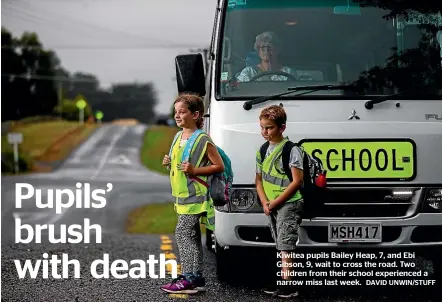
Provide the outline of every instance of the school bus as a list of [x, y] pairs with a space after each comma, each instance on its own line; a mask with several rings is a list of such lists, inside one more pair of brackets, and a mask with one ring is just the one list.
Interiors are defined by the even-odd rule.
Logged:
[[[204, 96], [206, 108], [204, 127], [216, 143], [230, 156], [235, 175], [231, 203], [216, 209], [216, 231], [207, 238], [216, 253], [219, 280], [225, 280], [234, 272], [239, 250], [247, 248], [269, 248], [274, 246], [268, 226], [268, 219], [264, 214], [255, 189], [255, 154], [264, 141], [260, 133], [259, 114], [264, 107], [274, 104], [282, 105], [288, 114], [287, 128], [284, 134], [322, 162], [326, 169], [330, 194], [324, 205], [324, 211], [314, 218], [302, 221], [298, 244], [299, 248], [353, 248], [436, 251], [442, 247], [442, 19], [436, 3], [418, 7], [418, 1], [385, 1], [363, 0], [219, 0], [216, 5], [213, 33], [206, 70], [200, 53], [176, 56], [178, 92], [193, 92]], [[434, 267], [440, 267], [440, 257], [429, 254]]]

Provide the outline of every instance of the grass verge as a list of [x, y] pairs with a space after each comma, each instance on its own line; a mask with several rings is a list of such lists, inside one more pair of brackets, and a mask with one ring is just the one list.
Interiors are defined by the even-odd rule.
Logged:
[[170, 146], [176, 133], [180, 130], [178, 129], [180, 128], [157, 125], [148, 129], [145, 134], [143, 140], [143, 144], [141, 150], [141, 160], [144, 166], [148, 169], [165, 175], [169, 174], [168, 170], [162, 166], [162, 161], [165, 154], [168, 154]]
[[[173, 202], [169, 202], [167, 203], [158, 203], [146, 205], [135, 209], [129, 213], [126, 223], [125, 229], [127, 233], [134, 234], [170, 234], [174, 233], [177, 221], [177, 215], [175, 211]], [[201, 224], [201, 231], [205, 234], [205, 227]]]
[[[77, 122], [73, 122], [59, 120], [55, 121], [49, 121], [20, 124], [19, 122], [10, 132], [19, 132], [23, 134], [23, 142], [19, 146], [19, 153], [33, 161], [30, 170], [41, 172], [52, 171], [50, 164], [65, 159], [73, 150], [77, 146], [87, 138], [98, 125], [96, 124], [85, 124], [80, 126]], [[7, 134], [2, 136], [2, 153], [7, 153], [11, 151], [12, 146], [7, 143]]]

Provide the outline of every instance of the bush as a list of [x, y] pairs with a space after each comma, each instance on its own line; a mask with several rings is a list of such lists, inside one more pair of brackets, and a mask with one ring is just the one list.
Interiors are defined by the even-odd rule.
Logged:
[[[1, 169], [2, 173], [15, 173], [15, 169], [14, 154], [12, 148], [9, 148], [3, 152], [2, 153], [2, 160]], [[19, 156], [18, 160], [19, 172], [27, 172], [31, 170], [33, 166], [33, 161], [32, 159], [28, 154], [24, 153], [19, 150]]]
[[[60, 105], [59, 105], [54, 108], [54, 113], [58, 115], [60, 115], [61, 113], [62, 118], [71, 121], [78, 121], [80, 116], [80, 111], [77, 107], [75, 101], [69, 100], [63, 100], [61, 107]], [[85, 121], [89, 120], [87, 119], [92, 116], [92, 110], [89, 104], [88, 104], [86, 108], [84, 110], [84, 121]]]

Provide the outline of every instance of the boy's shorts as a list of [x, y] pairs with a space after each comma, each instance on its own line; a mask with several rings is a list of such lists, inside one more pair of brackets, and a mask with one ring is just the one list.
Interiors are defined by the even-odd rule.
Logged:
[[299, 226], [302, 220], [300, 215], [302, 210], [303, 204], [303, 200], [298, 200], [298, 201], [286, 203], [276, 210], [272, 212], [269, 216], [269, 224], [273, 239], [275, 240], [276, 245], [276, 249], [280, 251], [288, 251], [295, 250], [298, 239], [298, 232]]

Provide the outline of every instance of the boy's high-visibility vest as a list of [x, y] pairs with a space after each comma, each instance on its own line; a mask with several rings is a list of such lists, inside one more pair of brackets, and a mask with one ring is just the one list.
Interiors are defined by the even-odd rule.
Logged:
[[[256, 159], [257, 163], [261, 168], [263, 187], [265, 193], [269, 201], [273, 200], [280, 196], [288, 186], [290, 183], [290, 181], [286, 175], [283, 170], [279, 171], [276, 169], [275, 164], [279, 160], [282, 155], [282, 151], [284, 144], [289, 140], [286, 138], [280, 142], [268, 156], [262, 162], [260, 153], [259, 149], [256, 154]], [[287, 202], [294, 202], [303, 199], [299, 189], [296, 192]]]
[[[187, 177], [184, 172], [178, 169], [178, 165], [181, 165], [181, 159], [185, 148], [185, 144], [180, 148], [180, 143], [183, 132], [177, 133], [171, 153], [171, 163], [170, 178], [172, 190], [172, 195], [176, 198], [175, 209], [178, 214], [199, 214], [205, 212], [207, 213], [207, 217], [203, 217], [202, 223], [205, 223], [207, 228], [211, 230], [214, 230], [215, 216], [213, 202], [210, 197], [208, 190], [204, 185]], [[190, 154], [189, 162], [191, 163], [193, 167], [199, 167], [202, 163], [203, 158], [206, 152], [208, 143], [212, 142], [208, 134], [202, 133], [196, 139]], [[202, 180], [207, 181], [207, 176], [197, 176]]]

